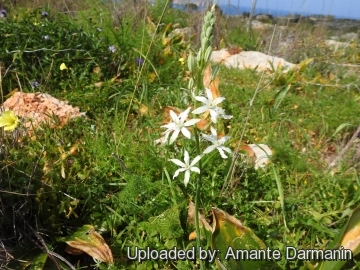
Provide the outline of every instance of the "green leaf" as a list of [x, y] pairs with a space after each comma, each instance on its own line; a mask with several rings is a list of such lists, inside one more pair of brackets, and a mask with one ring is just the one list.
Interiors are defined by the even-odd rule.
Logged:
[[29, 270], [41, 270], [43, 269], [47, 259], [48, 255], [46, 253], [42, 253], [37, 256], [36, 256], [32, 262], [31, 267], [30, 266]]
[[[358, 206], [353, 212], [348, 222], [344, 227], [341, 232], [334, 240], [329, 246], [328, 249], [338, 249], [351, 250], [353, 257], [360, 253], [360, 206]], [[342, 268], [347, 262], [346, 260], [335, 260], [331, 261], [324, 261], [315, 269], [322, 270], [337, 270]]]
[[44, 254], [44, 253], [45, 252], [38, 248], [34, 248], [34, 243], [28, 239], [17, 244], [11, 253], [12, 257], [17, 259], [15, 260], [11, 260], [7, 266], [10, 269], [16, 269], [23, 270], [28, 269], [37, 258]]
[[343, 129], [350, 126], [354, 126], [352, 124], [346, 123], [341, 123], [343, 124], [339, 125], [331, 137], [331, 138], [335, 137], [335, 135], [341, 131]]
[[[273, 251], [268, 252], [269, 249], [266, 246], [248, 227], [244, 226], [237, 219], [221, 210], [216, 208], [212, 208], [213, 218], [213, 232], [211, 242], [212, 251], [217, 251], [216, 256], [217, 257], [216, 262], [219, 269], [234, 269], [238, 270], [245, 269], [281, 269], [273, 260]], [[281, 260], [281, 254], [278, 249], [277, 252], [280, 257], [276, 258]], [[248, 259], [244, 260], [248, 254]], [[264, 260], [255, 260], [262, 258]], [[265, 261], [264, 258], [270, 259]]]
[[285, 199], [283, 190], [281, 182], [281, 180], [277, 171], [275, 168], [275, 167], [272, 163], [272, 167], [275, 179], [276, 179], [277, 186], [279, 194], [281, 206], [283, 218], [284, 225], [287, 231], [288, 231], [286, 220], [285, 205]]
[[302, 73], [306, 68], [314, 59], [313, 58], [309, 58], [307, 59], [306, 59], [301, 62], [294, 67], [293, 70], [297, 72], [298, 73]]
[[272, 115], [279, 107], [282, 102], [286, 96], [291, 87], [291, 84], [288, 85], [282, 89], [277, 93], [275, 98], [275, 102], [272, 109], [271, 110]]

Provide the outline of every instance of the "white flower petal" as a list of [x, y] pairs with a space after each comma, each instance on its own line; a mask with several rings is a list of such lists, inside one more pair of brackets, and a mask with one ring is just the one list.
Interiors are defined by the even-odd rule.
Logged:
[[177, 170], [176, 170], [173, 176], [173, 179], [177, 177], [181, 171], [182, 172], [186, 170], [187, 169], [181, 168]]
[[191, 167], [190, 170], [199, 174], [200, 174], [200, 169], [197, 167]]
[[210, 127], [211, 133], [215, 138], [217, 138], [217, 133], [216, 129], [212, 126]]
[[175, 123], [172, 122], [165, 125], [162, 125], [161, 128], [173, 129], [175, 127]]
[[231, 115], [219, 114], [218, 118], [229, 119], [230, 119], [234, 117]]
[[217, 105], [226, 99], [223, 97], [218, 97], [214, 100], [213, 100], [212, 104], [215, 105]]
[[186, 138], [191, 139], [191, 134], [187, 128], [183, 127], [181, 130], [181, 132]]
[[171, 144], [175, 141], [179, 134], [180, 130], [178, 129], [176, 129], [173, 133], [170, 139], [169, 144]]
[[189, 159], [189, 154], [185, 149], [184, 154], [184, 161], [187, 166], [189, 163], [190, 157]]
[[219, 115], [220, 116], [217, 118], [230, 119], [234, 116], [230, 115], [226, 115], [225, 113], [225, 110], [219, 107], [217, 107], [217, 112]]
[[184, 123], [184, 127], [185, 125], [186, 127], [194, 125], [200, 121], [200, 119], [192, 119]]
[[212, 145], [208, 147], [202, 152], [205, 154], [207, 154], [213, 151], [216, 147], [215, 145]]
[[177, 165], [181, 167], [185, 167], [185, 164], [181, 161], [177, 159], [170, 159], [170, 161], [171, 161]]
[[178, 117], [174, 111], [170, 110], [169, 114], [170, 112], [170, 116], [172, 120], [172, 121], [176, 122], [178, 119]]
[[189, 113], [191, 109], [190, 106], [189, 108], [179, 114], [179, 121], [181, 121], [183, 123], [186, 119], [187, 118]]
[[232, 152], [230, 148], [223, 146], [221, 146], [222, 149], [227, 152], [231, 154]]
[[206, 112], [209, 108], [207, 106], [204, 106], [200, 107], [192, 111], [193, 114], [200, 114]]
[[197, 155], [199, 156], [195, 157], [193, 161], [191, 162], [190, 167], [191, 167], [197, 163], [202, 157], [202, 155]]
[[168, 137], [170, 133], [170, 131], [166, 131], [164, 137], [164, 142], [167, 143], [168, 141]]
[[223, 136], [219, 141], [220, 144], [223, 144], [231, 137], [227, 136]]
[[218, 147], [217, 150], [218, 150], [220, 154], [223, 159], [227, 159], [227, 157], [224, 152], [222, 148], [220, 147]]
[[208, 99], [212, 101], [213, 99], [212, 93], [210, 89], [208, 88], [204, 89], [206, 90], [206, 94], [208, 98]]
[[214, 143], [218, 140], [215, 139], [217, 138], [212, 135], [210, 135], [202, 134], [202, 137], [206, 140], [211, 142]]
[[208, 104], [209, 102], [207, 98], [202, 96], [196, 96], [195, 99], [205, 104]]
[[217, 122], [218, 114], [215, 110], [210, 110], [210, 114], [212, 122], [215, 123]]
[[190, 177], [190, 171], [188, 170], [185, 171], [184, 183], [185, 187], [186, 187], [189, 181]]

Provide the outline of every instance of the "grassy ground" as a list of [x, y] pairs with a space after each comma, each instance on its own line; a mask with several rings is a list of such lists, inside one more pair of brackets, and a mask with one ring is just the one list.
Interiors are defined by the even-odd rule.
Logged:
[[[141, 263], [127, 259], [126, 247], [169, 249], [175, 246], [184, 249], [196, 245], [187, 238], [195, 227], [187, 221], [187, 208], [195, 193], [194, 178], [186, 188], [180, 176], [168, 182], [177, 167], [168, 160], [186, 144], [160, 147], [152, 143], [161, 136], [164, 107], [168, 106], [186, 108], [181, 97], [188, 78], [186, 59], [190, 51], [197, 51], [198, 37], [189, 42], [178, 39], [166, 39], [173, 29], [195, 24], [193, 17], [176, 10], [164, 9], [165, 2], [150, 6], [125, 1], [118, 5], [87, 2], [82, 7], [72, 6], [65, 1], [63, 6], [38, 3], [39, 7], [7, 8], [7, 18], [0, 19], [0, 60], [2, 64], [1, 93], [4, 100], [16, 89], [26, 92], [45, 92], [79, 107], [88, 117], [75, 120], [60, 128], [41, 127], [31, 136], [19, 137], [18, 133], [1, 131], [0, 138], [0, 242], [14, 257], [3, 258], [2, 267], [13, 269], [28, 266], [43, 254], [48, 254], [47, 269], [53, 269], [57, 263], [63, 266], [62, 260], [51, 254], [58, 254], [80, 269], [196, 269], [198, 264], [192, 261], [148, 261]], [[215, 156], [206, 167], [203, 178], [200, 212], [210, 223], [211, 207], [215, 206], [236, 217], [249, 227], [271, 248], [282, 250], [287, 247], [323, 249], [334, 239], [360, 201], [359, 167], [355, 149], [343, 158], [336, 168], [327, 172], [328, 160], [336, 156], [350, 139], [359, 124], [360, 107], [358, 69], [360, 49], [357, 39], [350, 47], [334, 52], [320, 43], [302, 43], [287, 60], [297, 63], [308, 58], [315, 59], [293, 77], [281, 71], [260, 73], [254, 70], [237, 70], [220, 67], [220, 94], [225, 97], [224, 107], [233, 117], [227, 124], [232, 146], [244, 135], [242, 143], [267, 143], [273, 150], [272, 164], [264, 170], [255, 170], [251, 164], [237, 162], [232, 177], [227, 178], [231, 163]], [[114, 257], [114, 265], [97, 262], [85, 253], [77, 256], [65, 252], [66, 244], [60, 239], [86, 224], [93, 225], [109, 245]], [[224, 39], [229, 45], [266, 51], [267, 47], [260, 40], [270, 33], [254, 32], [251, 39], [241, 25], [234, 25], [214, 41]], [[288, 27], [302, 27], [304, 38], [309, 34], [325, 40], [327, 36], [326, 29], [309, 29], [297, 24]], [[287, 261], [283, 258], [278, 264], [284, 269], [296, 269], [304, 266], [304, 260]], [[231, 26], [234, 21], [218, 16], [217, 25]], [[279, 192], [283, 192], [285, 201], [283, 211]], [[208, 263], [206, 269], [215, 269], [216, 265]], [[68, 70], [59, 70], [62, 63], [66, 64]], [[342, 64], [353, 64], [354, 71]], [[203, 238], [204, 249], [210, 244]], [[356, 260], [347, 267], [357, 267]], [[185, 58], [185, 64], [180, 63], [179, 58]]]

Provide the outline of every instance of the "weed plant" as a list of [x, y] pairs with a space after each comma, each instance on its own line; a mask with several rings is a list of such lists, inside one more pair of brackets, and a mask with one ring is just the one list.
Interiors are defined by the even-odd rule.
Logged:
[[[194, 20], [184, 12], [172, 9], [162, 1], [154, 6], [118, 3], [108, 3], [96, 5], [97, 1], [85, 1], [82, 7], [68, 1], [61, 4], [51, 1], [49, 6], [39, 2], [37, 8], [8, 8], [6, 18], [0, 20], [1, 95], [4, 100], [16, 89], [26, 92], [45, 92], [64, 100], [86, 112], [87, 117], [72, 121], [63, 127], [51, 128], [44, 124], [30, 136], [20, 136], [16, 129], [12, 132], [0, 131], [0, 241], [2, 249], [10, 253], [13, 258], [0, 253], [0, 265], [6, 269], [18, 269], [34, 262], [43, 254], [50, 256], [44, 267], [70, 269], [66, 263], [50, 254], [57, 254], [78, 268], [101, 269], [198, 269], [198, 261], [148, 261], [141, 263], [127, 259], [126, 248], [187, 249], [197, 245], [189, 236], [196, 227], [187, 221], [189, 201], [195, 200], [196, 183], [193, 177], [186, 187], [181, 178], [171, 179], [178, 167], [168, 159], [175, 158], [182, 160], [185, 153], [182, 148], [191, 149], [193, 142], [185, 140], [166, 146], [153, 145], [163, 131], [163, 110], [168, 106], [185, 108], [184, 90], [189, 88], [188, 58], [199, 50], [196, 37], [191, 40], [168, 40], [173, 29], [194, 25]], [[315, 58], [302, 74], [284, 82], [273, 72], [263, 75], [254, 70], [237, 70], [220, 67], [220, 92], [226, 99], [222, 107], [234, 117], [226, 125], [232, 143], [236, 143], [245, 129], [242, 143], [267, 143], [273, 150], [272, 165], [262, 170], [255, 170], [251, 164], [238, 161], [224, 192], [223, 187], [231, 166], [218, 155], [213, 155], [203, 171], [199, 211], [207, 220], [211, 221], [211, 207], [216, 206], [236, 217], [249, 227], [271, 248], [283, 250], [285, 246], [323, 249], [334, 239], [360, 200], [359, 168], [344, 161], [330, 173], [326, 173], [328, 157], [339, 152], [359, 124], [359, 80], [351, 70], [345, 70], [339, 65], [358, 62], [359, 48], [355, 41], [352, 46], [339, 52], [334, 52], [314, 44], [302, 43], [288, 59], [298, 63], [307, 58]], [[76, 256], [65, 252], [66, 245], [57, 239], [69, 235], [85, 224], [92, 224], [108, 244], [114, 256], [114, 264], [98, 263], [86, 254]], [[261, 48], [258, 41], [265, 32], [257, 31], [250, 40], [239, 25], [226, 24], [219, 15], [216, 19], [230, 28], [223, 38], [228, 44], [251, 50]], [[297, 269], [305, 265], [304, 261], [287, 261], [283, 258], [279, 265], [284, 269]], [[280, 105], [274, 110], [277, 93], [290, 87]], [[248, 119], [249, 104], [259, 83], [260, 88], [253, 102]], [[203, 238], [200, 245], [209, 249], [208, 239]], [[204, 263], [205, 269], [215, 269], [216, 265]], [[198, 150], [188, 150], [193, 160]], [[278, 182], [285, 199], [282, 205]], [[69, 69], [59, 70], [63, 62]], [[348, 267], [356, 267], [356, 259]], [[318, 31], [310, 33], [319, 37]]]

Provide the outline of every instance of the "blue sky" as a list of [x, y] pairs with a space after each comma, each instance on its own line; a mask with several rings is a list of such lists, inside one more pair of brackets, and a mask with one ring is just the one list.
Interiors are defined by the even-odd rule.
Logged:
[[[333, 15], [337, 17], [344, 17], [351, 18], [360, 19], [360, 0], [257, 0], [257, 8], [264, 12], [272, 13], [268, 10], [285, 10], [294, 13], [319, 14], [329, 15]], [[234, 7], [241, 6], [250, 7], [252, 3], [252, 0], [218, 0], [217, 3], [231, 3]]]

